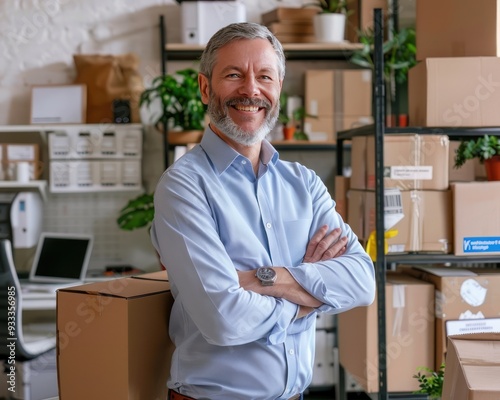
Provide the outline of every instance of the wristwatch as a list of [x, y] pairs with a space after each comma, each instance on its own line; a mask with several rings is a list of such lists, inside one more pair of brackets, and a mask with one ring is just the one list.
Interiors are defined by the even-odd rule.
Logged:
[[276, 281], [277, 277], [276, 271], [271, 267], [259, 267], [256, 272], [255, 276], [261, 281], [262, 286], [273, 286]]

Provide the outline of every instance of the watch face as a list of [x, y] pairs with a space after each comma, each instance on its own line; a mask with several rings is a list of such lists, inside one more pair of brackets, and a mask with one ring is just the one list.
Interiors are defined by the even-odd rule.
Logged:
[[256, 277], [261, 281], [262, 285], [273, 285], [276, 280], [277, 277], [276, 272], [273, 268], [269, 267], [261, 267], [257, 269]]
[[275, 277], [276, 273], [273, 268], [263, 267], [258, 270], [258, 275], [259, 279], [268, 281], [273, 279]]

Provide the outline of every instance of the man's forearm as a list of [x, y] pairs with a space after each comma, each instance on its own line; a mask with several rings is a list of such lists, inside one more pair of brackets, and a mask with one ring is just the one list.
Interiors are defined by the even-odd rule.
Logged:
[[277, 274], [277, 278], [275, 284], [271, 286], [263, 286], [255, 276], [255, 271], [239, 271], [240, 284], [242, 288], [264, 295], [272, 296], [278, 298], [282, 298], [298, 305], [314, 308], [320, 307], [323, 303], [318, 300], [301, 287], [288, 271], [285, 267], [273, 267]]

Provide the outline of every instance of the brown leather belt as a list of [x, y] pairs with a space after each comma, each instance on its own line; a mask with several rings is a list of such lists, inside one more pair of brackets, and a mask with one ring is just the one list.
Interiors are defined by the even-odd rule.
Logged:
[[[180, 394], [177, 392], [171, 389], [169, 389], [168, 394], [168, 400], [195, 400], [197, 399]], [[300, 399], [301, 395], [302, 394], [297, 394], [287, 399], [290, 400], [296, 400]]]

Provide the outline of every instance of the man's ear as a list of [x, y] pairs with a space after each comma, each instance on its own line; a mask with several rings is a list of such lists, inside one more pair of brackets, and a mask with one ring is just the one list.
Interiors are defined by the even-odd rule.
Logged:
[[202, 99], [203, 104], [208, 104], [209, 100], [209, 81], [207, 77], [203, 74], [199, 73], [198, 76], [198, 82], [201, 95]]

